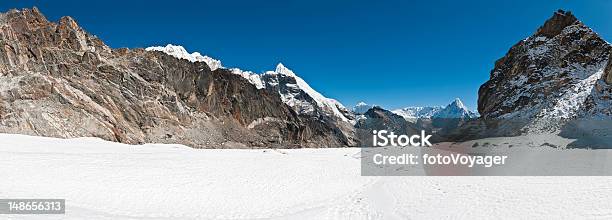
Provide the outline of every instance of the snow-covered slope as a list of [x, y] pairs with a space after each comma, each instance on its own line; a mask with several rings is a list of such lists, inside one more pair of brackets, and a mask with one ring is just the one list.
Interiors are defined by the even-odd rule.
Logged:
[[[179, 145], [163, 145], [151, 144], [136, 146], [103, 141], [94, 138], [62, 139], [0, 134], [0, 198], [55, 198], [66, 199], [66, 215], [2, 215], [7, 219], [209, 219], [441, 219], [452, 217], [467, 219], [609, 219], [612, 215], [610, 177], [399, 177], [368, 177], [360, 175], [360, 150], [352, 148], [280, 150], [199, 150]], [[609, 151], [567, 150], [563, 159], [575, 160], [577, 154], [598, 155], [605, 158]]]
[[144, 50], [151, 51], [160, 51], [181, 59], [185, 59], [194, 62], [205, 62], [213, 71], [219, 68], [223, 67], [220, 61], [207, 56], [203, 56], [198, 52], [189, 53], [184, 47], [169, 44], [164, 47], [160, 46], [149, 47]]
[[[297, 112], [301, 114], [311, 114], [316, 115], [322, 113], [346, 122], [354, 123], [354, 116], [338, 101], [324, 96], [315, 90], [304, 80], [281, 63], [279, 63], [274, 71], [268, 71], [262, 74], [242, 70], [238, 68], [230, 68], [231, 72], [241, 76], [249, 81], [259, 89], [267, 89], [279, 93], [283, 101]], [[220, 68], [224, 68], [219, 60], [216, 60], [207, 56], [203, 56], [197, 52], [189, 53], [181, 46], [177, 46], [170, 44], [164, 47], [149, 47], [145, 50], [152, 51], [161, 51], [181, 59], [186, 59], [192, 62], [205, 62], [214, 70]]]
[[420, 118], [427, 118], [425, 119], [434, 118], [477, 118], [478, 114], [471, 111], [465, 106], [459, 98], [456, 98], [454, 101], [445, 107], [438, 106], [432, 107], [409, 107], [401, 109], [393, 110], [392, 112], [405, 118], [406, 120], [413, 121]]

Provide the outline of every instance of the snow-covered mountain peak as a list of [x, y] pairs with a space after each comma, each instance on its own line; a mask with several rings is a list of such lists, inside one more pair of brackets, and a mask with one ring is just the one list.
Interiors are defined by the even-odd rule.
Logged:
[[[228, 69], [234, 74], [239, 75], [246, 79], [258, 89], [268, 89], [278, 92], [283, 102], [295, 109], [298, 113], [309, 114], [314, 112], [316, 107], [319, 107], [325, 114], [333, 116], [340, 119], [341, 121], [352, 122], [352, 115], [341, 103], [333, 99], [327, 98], [315, 90], [291, 70], [281, 63], [278, 63], [274, 71], [268, 71], [262, 74], [258, 74], [250, 71], [245, 71], [238, 68], [234, 68]], [[184, 47], [176, 45], [169, 44], [164, 47], [159, 46], [146, 48], [147, 51], [160, 51], [178, 58], [188, 60], [192, 62], [205, 62], [213, 71], [220, 68], [224, 68], [219, 60], [204, 56], [197, 52], [189, 53]], [[305, 99], [302, 93], [304, 93], [311, 98], [311, 100]]]
[[427, 119], [431, 118], [438, 112], [444, 108], [440, 106], [435, 106], [431, 107], [429, 106], [427, 107], [408, 107], [400, 109], [393, 110], [392, 112], [396, 114], [401, 116], [407, 120], [411, 121], [415, 121], [416, 119], [423, 118], [427, 118]]
[[445, 107], [440, 106], [426, 107], [408, 107], [401, 109], [393, 110], [392, 112], [401, 116], [405, 118], [406, 120], [413, 121], [420, 118], [424, 118], [428, 119], [433, 118], [475, 118], [479, 115], [471, 111], [467, 108], [459, 98], [457, 98]]
[[611, 116], [609, 105], [608, 86], [600, 82], [611, 54], [612, 47], [595, 32], [575, 17], [571, 12], [557, 11], [531, 36], [511, 47], [507, 54], [496, 62], [488, 81], [479, 88], [479, 95], [478, 108], [484, 118], [529, 119], [529, 123], [537, 126], [530, 128], [531, 131], [538, 131], [559, 130], [562, 125], [550, 120], [572, 120], [576, 118], [599, 116]]
[[[306, 81], [299, 77], [292, 71], [286, 67], [281, 63], [279, 63], [276, 68], [275, 73], [291, 78], [295, 80], [295, 86], [300, 90], [307, 94], [311, 98], [315, 101], [316, 105], [324, 111], [342, 120], [347, 122], [351, 121], [351, 116], [347, 115], [348, 111], [342, 104], [337, 101], [333, 99], [327, 98], [312, 88]], [[313, 109], [311, 105], [303, 100], [295, 100], [300, 94], [295, 94], [291, 91], [287, 90], [286, 92], [280, 91], [282, 99], [292, 107], [296, 107], [300, 109]], [[289, 88], [293, 85], [287, 84]], [[278, 82], [278, 79], [274, 81], [274, 82]], [[297, 102], [300, 105], [296, 105]]]
[[286, 67], [281, 63], [278, 63], [274, 72], [275, 72], [279, 74], [285, 75], [293, 77], [294, 77], [298, 76], [291, 70]]
[[353, 112], [356, 114], [363, 114], [369, 110], [370, 109], [374, 107], [374, 105], [371, 105], [364, 102], [358, 102], [353, 108]]
[[449, 105], [449, 106], [459, 109], [463, 109], [468, 110], [467, 108], [459, 98], [457, 98], [450, 104]]
[[438, 112], [435, 113], [434, 118], [475, 118], [479, 115], [469, 110], [458, 97], [454, 101]]
[[221, 61], [212, 58], [207, 56], [202, 55], [198, 52], [189, 53], [183, 46], [177, 45], [168, 44], [164, 47], [160, 46], [155, 46], [149, 47], [144, 50], [149, 51], [160, 51], [180, 59], [184, 59], [188, 60], [192, 62], [205, 62], [213, 71], [220, 68], [223, 68]]

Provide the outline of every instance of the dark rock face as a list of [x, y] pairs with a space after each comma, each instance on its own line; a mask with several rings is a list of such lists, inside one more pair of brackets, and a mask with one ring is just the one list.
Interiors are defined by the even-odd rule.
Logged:
[[612, 60], [612, 51], [611, 53], [611, 58], [607, 59], [609, 60], [603, 76], [602, 78], [607, 84], [612, 85], [612, 62], [609, 61]]
[[363, 118], [359, 119], [355, 125], [358, 138], [361, 140], [362, 147], [372, 147], [372, 136], [374, 130], [386, 130], [390, 132], [394, 132], [396, 134], [401, 135], [405, 134], [409, 135], [414, 134], [419, 134], [420, 130], [415, 124], [407, 121], [401, 116], [377, 106], [374, 106], [367, 111], [363, 114]]
[[124, 143], [178, 143], [201, 148], [236, 147], [340, 147], [349, 145], [347, 138], [337, 134], [338, 128], [334, 123], [301, 116], [281, 101], [278, 94], [258, 89], [243, 78], [225, 69], [212, 70], [203, 62], [192, 63], [160, 52], [151, 52], [140, 49], [111, 49], [94, 36], [87, 33], [70, 17], [63, 17], [58, 24], [47, 21], [37, 8], [0, 14], [0, 132], [68, 138], [91, 136]]
[[405, 133], [410, 129], [404, 118], [380, 107], [376, 106], [367, 111], [364, 115], [365, 119], [360, 120], [355, 126], [355, 127], [363, 129], [380, 130], [386, 129], [386, 130]]
[[598, 109], [593, 114], [607, 114], [604, 106], [606, 102], [601, 100], [592, 100], [597, 106], [586, 106], [590, 99], [597, 99], [594, 94], [594, 88], [601, 80], [610, 56], [611, 46], [592, 30], [576, 19], [570, 12], [558, 11], [532, 36], [525, 39], [513, 46], [505, 56], [495, 62], [495, 66], [490, 75], [490, 80], [481, 86], [479, 90], [478, 111], [484, 119], [500, 118], [554, 118], [559, 119], [579, 117], [585, 113], [584, 109]]
[[578, 20], [572, 13], [568, 11], [559, 10], [553, 14], [553, 17], [546, 21], [544, 25], [538, 29], [535, 35], [540, 36], [544, 36], [550, 38], [552, 38], [560, 34], [565, 27], [572, 25], [578, 21]]

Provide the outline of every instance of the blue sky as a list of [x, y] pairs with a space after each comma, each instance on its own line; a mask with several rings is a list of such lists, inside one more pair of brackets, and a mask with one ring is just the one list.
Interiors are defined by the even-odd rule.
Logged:
[[142, 47], [172, 43], [183, 45], [190, 51], [197, 51], [222, 60], [225, 66], [260, 72], [273, 69], [279, 61], [292, 69], [314, 88], [328, 97], [336, 98], [349, 107], [360, 101], [376, 104], [392, 109], [406, 106], [445, 105], [458, 96], [471, 108], [476, 108], [478, 87], [487, 80], [494, 61], [503, 56], [512, 45], [531, 34], [559, 8], [570, 10], [580, 19], [609, 41], [612, 41], [612, 1], [603, 0], [585, 1], [552, 0], [486, 1], [373, 1], [347, 0], [325, 1], [318, 0], [302, 1], [287, 0], [249, 1], [180, 1], [107, 0], [103, 1], [19, 0], [2, 0], [0, 4], [2, 10], [37, 6], [50, 20], [57, 21], [61, 16], [68, 15], [74, 17], [80, 25], [106, 42], [111, 47]]

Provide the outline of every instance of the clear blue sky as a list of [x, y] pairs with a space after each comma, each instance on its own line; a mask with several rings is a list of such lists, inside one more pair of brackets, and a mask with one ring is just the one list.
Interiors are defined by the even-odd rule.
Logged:
[[314, 88], [328, 97], [336, 98], [349, 107], [362, 100], [389, 108], [397, 108], [405, 106], [444, 105], [459, 97], [471, 108], [476, 108], [478, 87], [487, 80], [495, 60], [503, 56], [512, 45], [531, 34], [559, 8], [573, 11], [576, 16], [608, 40], [612, 42], [612, 1], [605, 0], [583, 1], [554, 0], [484, 1], [399, 1], [321, 0], [299, 1], [290, 0], [244, 1], [219, 0], [211, 1], [160, 1], [126, 0], [117, 1], [1, 0], [0, 10], [37, 6], [51, 20], [56, 21], [63, 15], [71, 15], [88, 31], [98, 36], [112, 47], [143, 47], [170, 43], [183, 45], [190, 51], [197, 51], [222, 60], [225, 66], [260, 72], [273, 69], [278, 62], [282, 62], [303, 78]]

